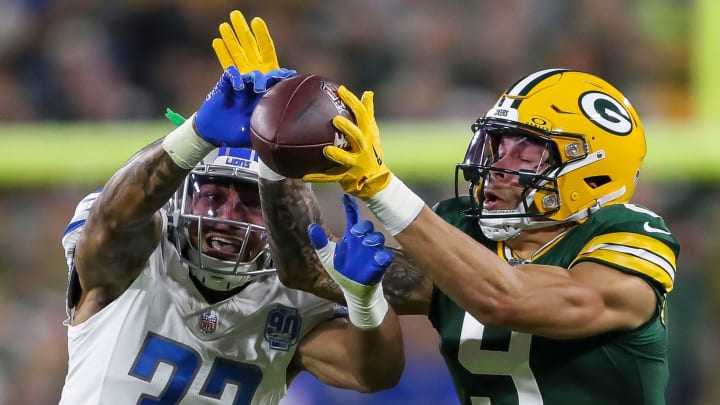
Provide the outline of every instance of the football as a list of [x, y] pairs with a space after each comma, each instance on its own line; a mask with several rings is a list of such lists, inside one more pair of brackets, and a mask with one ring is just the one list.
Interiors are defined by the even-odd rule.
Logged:
[[271, 87], [258, 103], [251, 117], [250, 128], [252, 146], [266, 165], [277, 173], [289, 178], [302, 178], [305, 174], [322, 172], [335, 167], [336, 163], [329, 160], [323, 155], [324, 146], [333, 145], [349, 151], [350, 146], [344, 135], [333, 126], [332, 119], [337, 115], [342, 115], [354, 121], [352, 114], [337, 94], [337, 84], [323, 77], [316, 75], [299, 75], [283, 81]]

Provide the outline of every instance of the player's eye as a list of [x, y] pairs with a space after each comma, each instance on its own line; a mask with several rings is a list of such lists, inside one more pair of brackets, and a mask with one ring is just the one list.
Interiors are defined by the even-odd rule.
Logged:
[[199, 195], [199, 200], [209, 205], [216, 207], [223, 204], [227, 199], [227, 192], [223, 192], [219, 190], [208, 190], [206, 191], [202, 191]]

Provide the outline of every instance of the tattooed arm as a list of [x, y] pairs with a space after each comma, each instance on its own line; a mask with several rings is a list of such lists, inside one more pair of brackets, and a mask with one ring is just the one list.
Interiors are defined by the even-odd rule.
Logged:
[[286, 286], [310, 292], [326, 299], [344, 304], [343, 295], [339, 287], [326, 273], [313, 248], [307, 235], [308, 226], [313, 222], [323, 226], [327, 235], [332, 236], [324, 222], [315, 195], [310, 189], [309, 185], [300, 180], [286, 179], [275, 181], [265, 179], [261, 177], [259, 181], [260, 196], [264, 219], [270, 243], [274, 265], [277, 269], [279, 278]]
[[402, 315], [428, 315], [433, 289], [433, 283], [401, 249], [392, 249], [395, 254], [394, 259], [386, 271], [383, 281], [383, 287], [386, 298], [397, 314]]
[[[339, 287], [325, 271], [315, 253], [307, 234], [308, 226], [312, 223], [320, 224], [330, 236], [330, 231], [323, 221], [319, 206], [315, 195], [307, 184], [299, 180], [286, 179], [277, 181], [260, 178], [260, 193], [265, 223], [268, 232], [274, 263], [281, 281], [289, 287], [306, 291], [338, 303], [345, 304], [343, 295]], [[397, 314], [420, 314], [424, 315], [428, 313], [433, 285], [400, 250], [396, 250], [394, 260], [387, 270], [383, 280], [383, 288], [387, 299]]]
[[159, 140], [141, 150], [110, 178], [90, 210], [85, 228], [75, 251], [75, 269], [79, 277], [82, 293], [73, 318], [73, 324], [78, 324], [96, 313], [122, 294], [137, 276], [162, 236], [162, 221], [158, 211], [169, 199], [189, 170], [179, 168], [162, 147]]

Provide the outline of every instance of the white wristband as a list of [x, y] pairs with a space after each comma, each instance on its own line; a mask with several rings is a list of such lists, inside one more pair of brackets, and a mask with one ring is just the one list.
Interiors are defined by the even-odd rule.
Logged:
[[393, 236], [403, 231], [419, 214], [425, 204], [424, 201], [411, 190], [398, 178], [392, 173], [389, 185], [365, 202], [369, 209]]
[[286, 179], [286, 177], [281, 175], [270, 168], [261, 160], [263, 159], [258, 158], [258, 177], [266, 180], [275, 181], [280, 181]]
[[382, 283], [372, 286], [368, 296], [361, 298], [355, 295], [348, 293], [344, 288], [342, 289], [346, 300], [350, 322], [357, 327], [361, 329], [371, 329], [376, 328], [381, 325], [388, 311], [389, 306], [383, 292]]
[[195, 132], [193, 125], [195, 114], [193, 115], [167, 135], [165, 137], [162, 142], [162, 147], [176, 164], [183, 169], [191, 169], [205, 157], [215, 147], [203, 139]]
[[318, 257], [330, 276], [338, 285], [341, 289], [346, 300], [350, 322], [357, 327], [361, 329], [370, 329], [375, 328], [382, 324], [389, 307], [388, 303], [384, 296], [381, 282], [371, 286], [359, 283], [348, 278], [335, 269], [333, 263], [333, 259], [336, 245], [335, 242], [328, 242], [325, 246], [315, 251]]

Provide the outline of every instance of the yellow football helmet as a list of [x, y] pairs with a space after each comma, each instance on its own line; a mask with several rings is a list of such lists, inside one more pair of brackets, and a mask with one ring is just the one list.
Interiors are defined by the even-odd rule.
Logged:
[[[474, 134], [463, 162], [456, 166], [456, 195], [459, 188], [459, 171], [463, 173], [464, 180], [470, 183], [469, 192], [474, 206], [465, 214], [477, 216], [486, 236], [494, 240], [505, 240], [515, 236], [524, 229], [539, 228], [565, 222], [584, 222], [587, 217], [602, 206], [628, 202], [634, 192], [643, 159], [646, 153], [645, 135], [638, 115], [627, 99], [614, 87], [604, 80], [591, 74], [564, 69], [547, 69], [527, 75], [505, 91], [493, 107], [471, 127]], [[498, 138], [505, 135], [520, 136], [545, 146], [549, 158], [547, 164], [535, 171], [498, 169], [492, 165], [497, 159]], [[520, 206], [513, 210], [483, 210], [483, 190], [491, 174], [498, 171], [518, 176], [518, 182], [524, 187]]]

